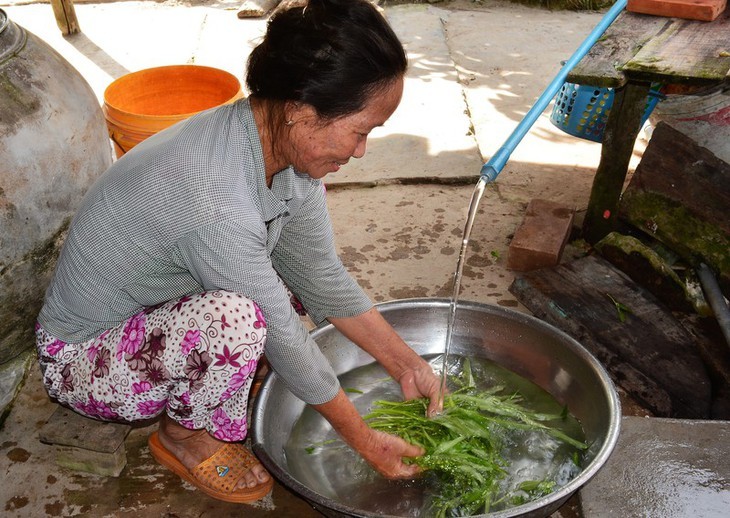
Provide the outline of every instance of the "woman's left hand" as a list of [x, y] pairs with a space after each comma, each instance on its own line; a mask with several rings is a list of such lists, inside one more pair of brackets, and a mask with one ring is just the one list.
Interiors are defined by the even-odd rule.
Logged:
[[425, 397], [429, 398], [429, 405], [427, 411], [427, 415], [431, 417], [440, 413], [443, 409], [443, 392], [441, 389], [441, 378], [435, 374], [428, 364], [424, 360], [424, 365], [420, 366], [415, 369], [410, 369], [405, 371], [398, 380], [404, 397], [407, 400]]
[[405, 399], [428, 397], [430, 401], [427, 413], [430, 417], [441, 412], [443, 407], [443, 395], [440, 389], [441, 380], [433, 371], [428, 363], [410, 348], [376, 309], [373, 308], [367, 312], [354, 317], [342, 318], [330, 318], [330, 322], [343, 334], [375, 358], [400, 385]]

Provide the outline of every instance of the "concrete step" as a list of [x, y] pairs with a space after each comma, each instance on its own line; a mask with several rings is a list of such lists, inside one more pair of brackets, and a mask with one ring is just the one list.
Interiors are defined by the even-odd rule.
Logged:
[[87, 472], [105, 476], [119, 476], [127, 462], [124, 440], [131, 429], [130, 425], [102, 422], [85, 417], [59, 405], [39, 432], [39, 441], [54, 446], [56, 453], [56, 461], [59, 466], [74, 470]]
[[688, 517], [717, 518], [728, 516], [730, 503], [730, 421], [685, 420], [626, 416], [622, 420], [619, 440], [613, 453], [601, 470], [579, 493], [584, 518], [621, 517], [645, 517], [680, 518]]

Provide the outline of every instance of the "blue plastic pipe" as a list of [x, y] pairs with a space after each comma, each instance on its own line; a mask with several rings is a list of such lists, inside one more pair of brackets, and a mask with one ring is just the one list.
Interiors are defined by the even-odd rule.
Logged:
[[496, 179], [516, 147], [561, 88], [568, 74], [588, 52], [618, 16], [625, 8], [628, 0], [617, 0], [614, 4], [574, 53], [565, 63], [557, 75], [544, 91], [513, 132], [490, 160], [482, 166], [480, 175], [487, 183]]

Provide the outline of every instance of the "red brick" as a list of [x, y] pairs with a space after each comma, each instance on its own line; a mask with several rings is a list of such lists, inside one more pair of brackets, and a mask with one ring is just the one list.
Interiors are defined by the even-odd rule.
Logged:
[[521, 224], [515, 233], [508, 250], [507, 269], [519, 271], [528, 271], [557, 265], [571, 231], [574, 213], [574, 209], [565, 206], [551, 201], [539, 199], [533, 199], [528, 206], [526, 213]]
[[628, 0], [627, 7], [628, 11], [645, 14], [679, 18], [704, 21], [711, 21], [718, 17], [725, 9], [727, 5], [727, 0]]

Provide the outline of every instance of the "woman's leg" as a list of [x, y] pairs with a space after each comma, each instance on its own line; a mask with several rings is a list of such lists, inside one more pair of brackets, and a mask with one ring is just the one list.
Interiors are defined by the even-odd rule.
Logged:
[[[241, 441], [247, 434], [247, 398], [258, 360], [263, 353], [265, 337], [265, 323], [259, 308], [250, 300], [234, 293], [220, 291], [193, 295], [140, 312], [121, 325], [84, 344], [65, 344], [38, 329], [38, 345], [44, 380], [51, 396], [85, 415], [106, 420], [136, 421], [153, 418], [166, 410], [160, 429], [160, 440], [187, 468], [196, 465], [222, 445], [219, 441]], [[258, 463], [241, 483], [249, 487], [270, 477]]]

